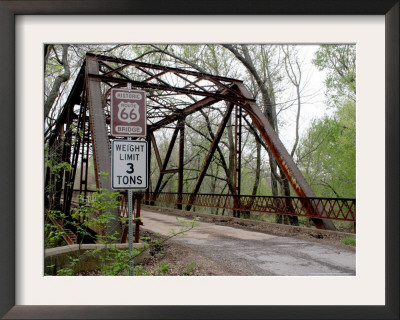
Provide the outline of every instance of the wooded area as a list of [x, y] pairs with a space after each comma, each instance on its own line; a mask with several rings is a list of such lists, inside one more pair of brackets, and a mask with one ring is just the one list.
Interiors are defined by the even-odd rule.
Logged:
[[[87, 52], [89, 52], [160, 65], [194, 70], [205, 73], [243, 80], [247, 88], [276, 132], [315, 193], [318, 197], [340, 197], [355, 198], [356, 181], [356, 53], [354, 45], [297, 46], [293, 45], [165, 45], [67, 45], [55, 45], [47, 44], [45, 48], [45, 101], [44, 105], [45, 143], [66, 99]], [[242, 177], [241, 195], [279, 195], [290, 196], [292, 192], [290, 185], [274, 159], [268, 147], [260, 137], [250, 118], [243, 112], [241, 173]], [[198, 113], [185, 117], [185, 148], [183, 192], [192, 191], [201, 169], [202, 163], [219, 125], [219, 120], [225, 111], [221, 103], [203, 109]], [[199, 193], [233, 194], [235, 159], [234, 124], [233, 116], [228, 122], [211, 164], [208, 169]], [[162, 159], [167, 152], [172, 133], [176, 126], [171, 125], [154, 133]], [[310, 68], [317, 68], [325, 78], [322, 101], [315, 85], [316, 81], [310, 77]], [[177, 175], [169, 174], [160, 187], [161, 192], [175, 191], [177, 187]], [[178, 168], [179, 158], [176, 145], [172, 151], [169, 170]], [[167, 97], [169, 105], [177, 106], [188, 101], [180, 101], [172, 95]], [[163, 117], [163, 106], [156, 106], [154, 101], [150, 101], [153, 107], [158, 107], [159, 112], [148, 119]], [[154, 190], [158, 177], [150, 175], [150, 190]], [[150, 172], [154, 172], [157, 166], [157, 159], [153, 156]], [[297, 224], [297, 217], [289, 217], [287, 223]], [[277, 222], [282, 222], [282, 216], [276, 215]], [[47, 152], [47, 161], [52, 159]], [[318, 109], [313, 117], [316, 105]], [[128, 75], [134, 79], [136, 75]]]

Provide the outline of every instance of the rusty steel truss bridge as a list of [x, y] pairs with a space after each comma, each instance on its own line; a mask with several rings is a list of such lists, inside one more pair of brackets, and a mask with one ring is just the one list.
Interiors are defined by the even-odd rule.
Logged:
[[[51, 182], [55, 181], [54, 193], [45, 192], [46, 201], [58, 202], [62, 211], [68, 215], [74, 203], [74, 192], [79, 191], [85, 198], [91, 191], [88, 186], [89, 158], [93, 156], [95, 173], [96, 187], [112, 191], [110, 179], [101, 179], [101, 172], [111, 172], [111, 159], [110, 140], [116, 138], [110, 134], [110, 92], [112, 88], [125, 87], [129, 84], [134, 88], [145, 90], [147, 94], [147, 116], [148, 168], [150, 168], [151, 157], [155, 157], [159, 169], [149, 175], [159, 177], [152, 189], [137, 195], [136, 205], [162, 203], [174, 204], [177, 209], [191, 210], [193, 206], [209, 207], [233, 210], [233, 215], [237, 217], [246, 212], [256, 212], [308, 217], [318, 229], [336, 230], [332, 220], [339, 220], [353, 222], [355, 227], [356, 215], [355, 199], [331, 198], [317, 198], [269, 122], [241, 80], [202, 73], [187, 69], [181, 69], [99, 55], [87, 54], [67, 99], [63, 106], [59, 116], [52, 127], [47, 129], [47, 141], [50, 152], [57, 153], [58, 161], [69, 163], [71, 170], [66, 170], [59, 175], [62, 179], [54, 180], [48, 167], [46, 171], [46, 191]], [[297, 197], [251, 196], [241, 194], [242, 124], [244, 117], [249, 118], [257, 130], [256, 134], [266, 145], [295, 192]], [[221, 113], [218, 129], [211, 136], [209, 147], [193, 187], [189, 190], [184, 190], [185, 128], [185, 118], [211, 106], [220, 109]], [[233, 118], [232, 124], [234, 135], [234, 163], [233, 190], [228, 194], [207, 194], [199, 192], [213, 157], [219, 146], [221, 138], [230, 118]], [[156, 130], [173, 125], [173, 133], [165, 155], [162, 158], [155, 134]], [[167, 175], [178, 174], [176, 193], [161, 192]], [[127, 215], [126, 196], [123, 193], [119, 210], [115, 208], [112, 214], [119, 217]], [[124, 226], [116, 220], [105, 227], [105, 230], [119, 232], [124, 240]], [[172, 169], [168, 166], [174, 150], [178, 152], [178, 166]], [[138, 230], [141, 220], [136, 216], [134, 220]]]

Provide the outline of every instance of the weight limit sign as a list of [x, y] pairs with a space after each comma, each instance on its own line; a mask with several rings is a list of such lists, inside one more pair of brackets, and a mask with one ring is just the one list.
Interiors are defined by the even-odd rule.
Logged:
[[112, 174], [112, 189], [148, 189], [148, 169], [147, 148], [148, 146], [146, 141], [115, 140], [112, 140], [112, 166], [111, 170]]

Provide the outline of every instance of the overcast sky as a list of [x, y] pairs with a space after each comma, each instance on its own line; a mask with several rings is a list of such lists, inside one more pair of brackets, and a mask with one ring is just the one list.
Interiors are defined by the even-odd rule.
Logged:
[[[300, 138], [310, 126], [313, 119], [323, 117], [324, 115], [332, 112], [332, 110], [328, 109], [325, 103], [325, 86], [324, 82], [325, 78], [325, 73], [318, 70], [312, 63], [315, 51], [318, 49], [318, 45], [301, 45], [303, 46], [298, 46], [301, 65], [303, 72], [302, 78], [303, 77], [305, 85], [302, 94], [302, 98], [301, 114], [299, 128], [300, 126]], [[295, 131], [297, 107], [293, 106], [280, 114], [281, 119], [287, 123], [280, 128], [280, 137], [287, 149], [291, 149], [292, 146], [295, 139]]]

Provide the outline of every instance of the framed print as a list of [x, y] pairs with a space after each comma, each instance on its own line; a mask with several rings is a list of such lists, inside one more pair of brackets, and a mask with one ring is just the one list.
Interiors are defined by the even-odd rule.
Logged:
[[[140, 319], [144, 318], [177, 319], [234, 319], [238, 318], [281, 319], [329, 318], [346, 319], [366, 318], [371, 319], [398, 318], [399, 314], [398, 214], [399, 76], [399, 23], [399, 2], [395, 0], [348, 1], [344, 0], [320, 1], [316, 0], [258, 1], [217, 0], [213, 1], [161, 1], [90, 0], [86, 1], [0, 1], [0, 23], [2, 74], [0, 82], [0, 106], [2, 125], [0, 168], [1, 172], [0, 231], [1, 258], [0, 271], [0, 315], [6, 319], [52, 319], [63, 318], [86, 319]], [[36, 261], [41, 252], [30, 252], [24, 242], [39, 242], [30, 229], [37, 227], [32, 222], [38, 210], [36, 192], [43, 183], [40, 154], [36, 127], [42, 128], [41, 110], [26, 119], [27, 101], [37, 108], [41, 107], [42, 73], [43, 43], [78, 43], [123, 42], [152, 43], [156, 41], [173, 43], [208, 42], [255, 43], [262, 41], [270, 43], [292, 42], [310, 43], [309, 33], [325, 31], [330, 43], [342, 41], [334, 32], [351, 34], [344, 42], [357, 42], [352, 36], [353, 28], [362, 35], [358, 53], [362, 58], [365, 51], [376, 49], [376, 55], [365, 56], [359, 76], [372, 93], [376, 88], [376, 96], [361, 93], [361, 101], [374, 100], [375, 109], [369, 107], [365, 113], [357, 112], [361, 124], [357, 139], [363, 151], [357, 160], [368, 164], [361, 169], [363, 176], [356, 176], [362, 183], [356, 189], [365, 196], [359, 208], [372, 207], [386, 217], [373, 221], [377, 228], [375, 240], [365, 231], [371, 231], [371, 222], [361, 217], [357, 227], [357, 236], [364, 242], [357, 251], [357, 276], [352, 279], [341, 277], [333, 279], [312, 279], [292, 277], [269, 279], [261, 277], [229, 277], [225, 279], [180, 279], [173, 277], [149, 277], [135, 280], [105, 279], [51, 279], [41, 276]], [[369, 127], [372, 118], [378, 123], [377, 127]], [[29, 156], [20, 150], [29, 148]], [[136, 32], [126, 32], [128, 26]], [[377, 158], [377, 168], [372, 168]], [[333, 27], [324, 27], [331, 22]], [[302, 30], [304, 38], [298, 36]], [[266, 33], [273, 29], [273, 35]], [[65, 289], [52, 292], [61, 287]]]

